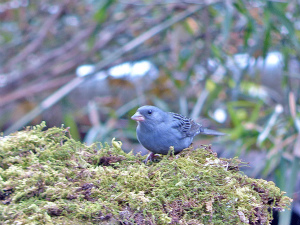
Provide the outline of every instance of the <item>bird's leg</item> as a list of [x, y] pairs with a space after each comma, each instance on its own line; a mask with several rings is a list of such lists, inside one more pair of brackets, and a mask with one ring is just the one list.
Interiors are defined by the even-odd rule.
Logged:
[[156, 155], [152, 152], [150, 152], [145, 160], [142, 161], [146, 164], [148, 161], [153, 161], [153, 160], [155, 156]]

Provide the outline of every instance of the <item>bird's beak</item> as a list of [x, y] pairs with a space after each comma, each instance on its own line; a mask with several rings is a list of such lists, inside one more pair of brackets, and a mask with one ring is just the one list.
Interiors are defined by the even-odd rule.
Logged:
[[145, 118], [141, 113], [137, 111], [131, 118], [132, 120], [139, 121], [144, 121], [145, 119]]

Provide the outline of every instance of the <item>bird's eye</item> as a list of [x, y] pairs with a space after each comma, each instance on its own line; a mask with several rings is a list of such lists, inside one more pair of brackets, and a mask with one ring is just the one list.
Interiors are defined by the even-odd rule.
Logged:
[[152, 110], [148, 110], [148, 114], [152, 114]]

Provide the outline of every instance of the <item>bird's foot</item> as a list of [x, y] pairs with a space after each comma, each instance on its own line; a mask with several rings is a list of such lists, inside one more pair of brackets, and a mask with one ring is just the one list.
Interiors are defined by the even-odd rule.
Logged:
[[145, 160], [143, 160], [143, 161], [146, 165], [148, 161], [153, 161], [154, 157], [155, 159], [155, 154], [152, 152], [150, 152]]

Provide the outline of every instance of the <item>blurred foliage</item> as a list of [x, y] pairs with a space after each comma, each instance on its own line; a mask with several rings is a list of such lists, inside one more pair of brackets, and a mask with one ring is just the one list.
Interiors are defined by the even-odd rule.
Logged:
[[[50, 126], [59, 125], [64, 121], [68, 125], [72, 124], [71, 130], [73, 138], [80, 138], [90, 144], [97, 140], [106, 141], [115, 136], [120, 138], [128, 151], [136, 146], [129, 144], [135, 141], [135, 122], [128, 119], [139, 105], [154, 104], [164, 109], [181, 113], [199, 121], [199, 117], [209, 117], [211, 121], [201, 120], [205, 126], [222, 127], [229, 135], [224, 142], [224, 151], [234, 150], [233, 154], [241, 155], [254, 150], [261, 157], [261, 153], [265, 153], [265, 163], [257, 164], [251, 175], [267, 177], [272, 174], [276, 174], [276, 183], [292, 197], [299, 168], [299, 103], [300, 99], [299, 76], [299, 67], [300, 7], [296, 1], [216, 1], [164, 1], [128, 0], [102, 1], [84, 0], [73, 2], [68, 0], [20, 1], [13, 0], [15, 6], [7, 1], [0, 2], [0, 128], [4, 131], [32, 109], [42, 108], [50, 102], [56, 104], [34, 119], [33, 124], [45, 119]], [[140, 61], [145, 59], [151, 61], [158, 69], [158, 75], [154, 80], [150, 75], [143, 77], [108, 77], [104, 82], [94, 77], [86, 79], [74, 91], [65, 93], [63, 102], [57, 95], [56, 89], [69, 84], [74, 80], [77, 67], [83, 64], [105, 65], [104, 70], [124, 62]], [[225, 124], [219, 124], [213, 114], [218, 109], [226, 110], [227, 118]], [[141, 41], [141, 37], [153, 28], [162, 30], [158, 33]], [[123, 52], [128, 43], [132, 45], [140, 40], [143, 44], [128, 52]], [[171, 25], [166, 25], [166, 21], [174, 21], [177, 16], [186, 13], [187, 17]], [[281, 220], [281, 224], [287, 224], [290, 216], [288, 212]], [[190, 15], [187, 13], [197, 7], [196, 11]], [[279, 53], [280, 57], [274, 57], [273, 52]], [[48, 101], [41, 101], [49, 96]]]

